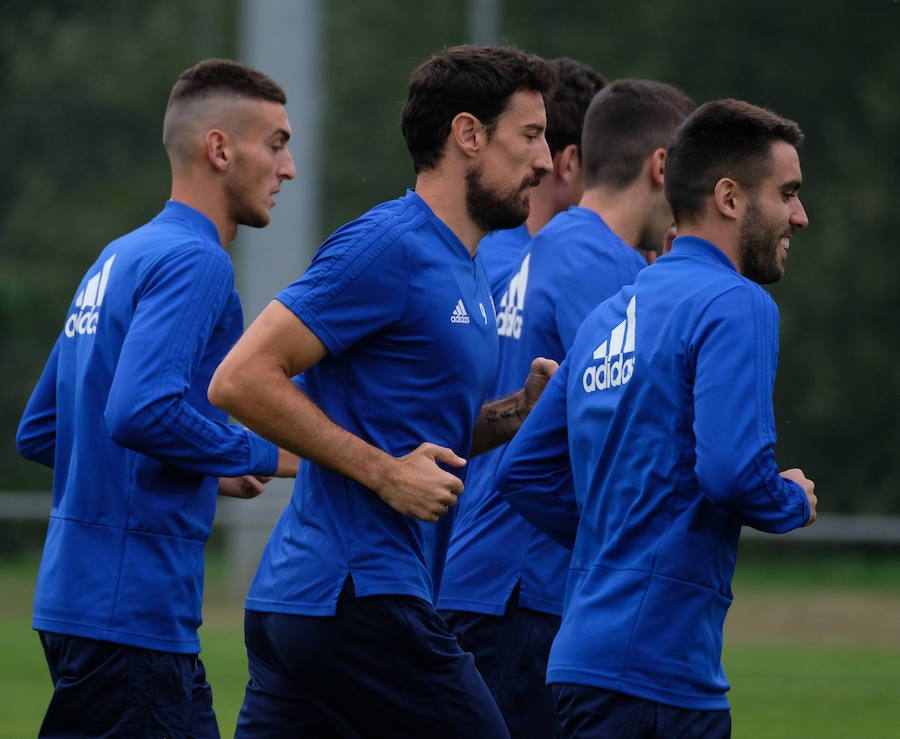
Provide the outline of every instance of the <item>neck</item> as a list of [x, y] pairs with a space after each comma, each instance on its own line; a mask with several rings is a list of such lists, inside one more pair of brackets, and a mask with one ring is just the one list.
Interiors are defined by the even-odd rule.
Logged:
[[627, 244], [633, 248], [637, 248], [653, 204], [633, 187], [630, 186], [622, 190], [614, 190], [602, 187], [596, 187], [585, 191], [579, 205], [598, 214], [612, 231]]
[[429, 206], [436, 216], [450, 228], [473, 256], [486, 231], [474, 223], [468, 214], [465, 196], [465, 178], [446, 176], [448, 175], [437, 168], [419, 173], [415, 186], [415, 191]]
[[220, 243], [225, 250], [233, 242], [237, 234], [237, 224], [228, 214], [226, 205], [218, 187], [213, 183], [196, 183], [177, 178], [173, 178], [170, 198], [186, 205], [200, 212], [212, 221], [218, 231]]
[[739, 240], [733, 228], [728, 228], [726, 224], [711, 223], [708, 219], [694, 223], [679, 223], [677, 229], [677, 236], [692, 236], [703, 239], [714, 245], [728, 257], [738, 271], [742, 273], [740, 254]]
[[529, 214], [526, 223], [529, 233], [532, 237], [550, 221], [559, 211], [554, 200], [554, 181], [555, 173], [550, 173], [544, 177], [539, 185], [531, 189], [530, 196]]

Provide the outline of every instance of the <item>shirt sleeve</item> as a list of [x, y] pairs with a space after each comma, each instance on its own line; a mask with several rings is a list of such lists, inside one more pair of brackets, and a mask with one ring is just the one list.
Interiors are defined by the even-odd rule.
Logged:
[[115, 370], [104, 415], [109, 433], [118, 444], [156, 459], [210, 476], [269, 475], [277, 468], [278, 447], [242, 427], [214, 419], [211, 405], [202, 413], [198, 408], [207, 401], [205, 388], [191, 388], [195, 376], [205, 356], [233, 288], [233, 271], [226, 253], [203, 248], [187, 248], [158, 264], [143, 284]]
[[373, 237], [365, 230], [360, 234], [363, 224], [350, 224], [334, 234], [321, 246], [306, 274], [275, 297], [314, 332], [331, 354], [338, 355], [351, 346], [404, 316], [410, 276], [410, 267], [407, 250], [401, 238]]
[[569, 549], [573, 548], [579, 520], [579, 513], [575, 499], [572, 470], [570, 462], [566, 418], [566, 393], [569, 361], [564, 360], [544, 390], [539, 400], [506, 448], [498, 467], [495, 484], [500, 494], [512, 508], [538, 529]]
[[17, 450], [25, 458], [53, 468], [56, 444], [56, 419], [57, 415], [56, 392], [56, 384], [60, 339], [57, 339], [40, 377], [29, 399], [17, 430], [16, 441]]
[[693, 347], [696, 372], [694, 387], [696, 454], [696, 472], [702, 492], [710, 498], [731, 509], [743, 524], [768, 532], [781, 533], [804, 525], [810, 516], [808, 500], [799, 485], [780, 476], [774, 455], [775, 427], [772, 400], [778, 352], [778, 317], [776, 305], [765, 291], [752, 284], [732, 290], [716, 298], [707, 309], [698, 327], [697, 339]]

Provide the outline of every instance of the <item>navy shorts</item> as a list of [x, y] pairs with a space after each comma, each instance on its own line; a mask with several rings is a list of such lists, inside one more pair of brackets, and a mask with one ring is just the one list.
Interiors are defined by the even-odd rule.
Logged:
[[564, 739], [574, 738], [583, 739], [729, 739], [731, 735], [731, 715], [728, 709], [707, 711], [679, 708], [604, 689], [582, 685], [556, 683], [550, 685], [562, 726]]
[[555, 739], [559, 736], [560, 728], [553, 698], [546, 684], [546, 671], [550, 648], [560, 625], [560, 617], [521, 607], [518, 602], [518, 585], [512, 594], [503, 617], [463, 611], [441, 611], [451, 631], [456, 634], [463, 649], [473, 654], [477, 666], [501, 710], [513, 739]]
[[465, 653], [430, 603], [415, 597], [395, 595], [355, 597], [349, 577], [338, 601], [336, 616], [320, 617], [246, 611], [245, 633], [250, 675], [235, 737], [243, 739], [306, 737], [343, 739], [405, 737], [488, 739], [509, 737], [503, 719], [470, 654]]
[[39, 632], [54, 686], [54, 691], [39, 733], [39, 737], [167, 737], [171, 739], [216, 739], [220, 736], [212, 704], [211, 690], [202, 663], [196, 655], [166, 653], [107, 642], [47, 632]]

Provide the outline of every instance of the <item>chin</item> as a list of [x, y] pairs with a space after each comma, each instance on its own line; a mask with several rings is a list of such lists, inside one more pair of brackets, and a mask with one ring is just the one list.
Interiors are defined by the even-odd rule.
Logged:
[[270, 213], [265, 212], [263, 213], [259, 213], [245, 214], [244, 218], [239, 221], [241, 225], [243, 225], [254, 228], [262, 228], [266, 226], [270, 223], [271, 217]]

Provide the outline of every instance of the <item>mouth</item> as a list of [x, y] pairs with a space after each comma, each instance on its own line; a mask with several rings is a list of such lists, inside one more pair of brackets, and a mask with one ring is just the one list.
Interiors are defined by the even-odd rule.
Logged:
[[785, 235], [780, 238], [777, 244], [777, 250], [781, 255], [781, 262], [787, 259], [791, 241], [791, 235]]

